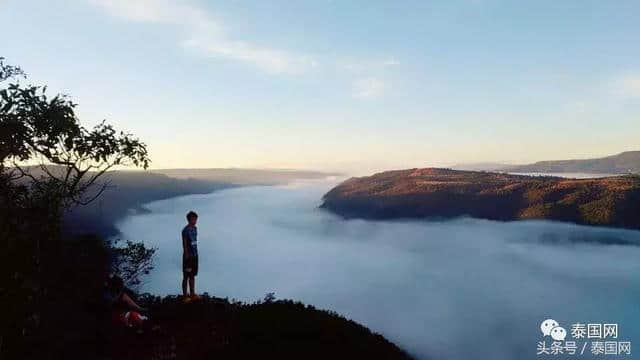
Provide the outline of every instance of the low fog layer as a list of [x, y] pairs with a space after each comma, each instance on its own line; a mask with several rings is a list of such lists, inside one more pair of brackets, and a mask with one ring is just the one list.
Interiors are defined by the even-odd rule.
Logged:
[[314, 181], [291, 186], [239, 188], [154, 202], [148, 206], [152, 213], [131, 216], [118, 225], [125, 239], [140, 240], [159, 248], [155, 269], [144, 289], [158, 294], [178, 294], [181, 277], [181, 248], [180, 231], [185, 223], [184, 214], [192, 209], [200, 213], [199, 232], [200, 271], [197, 291], [252, 302], [272, 291], [279, 298], [291, 298], [331, 310], [362, 323], [385, 336], [419, 358], [448, 359], [536, 359], [536, 343], [544, 340], [538, 326], [543, 319], [553, 318], [568, 330], [572, 323], [619, 323], [619, 341], [632, 341], [640, 338], [640, 231], [595, 228], [543, 221], [505, 223], [472, 219], [437, 221], [382, 222], [355, 220], [345, 221], [317, 207], [321, 197], [333, 184]]

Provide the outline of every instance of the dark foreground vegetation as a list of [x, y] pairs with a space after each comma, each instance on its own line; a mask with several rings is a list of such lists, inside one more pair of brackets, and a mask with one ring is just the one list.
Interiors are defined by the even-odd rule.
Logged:
[[[186, 304], [177, 296], [161, 298], [146, 293], [138, 297], [138, 303], [148, 309], [145, 313], [149, 318], [141, 332], [112, 323], [111, 315], [102, 298], [105, 267], [110, 255], [109, 247], [98, 237], [79, 237], [72, 240], [65, 240], [55, 249], [47, 250], [48, 261], [41, 265], [46, 272], [40, 284], [24, 284], [22, 276], [3, 283], [3, 290], [9, 290], [3, 306], [3, 346], [0, 353], [3, 359], [234, 359], [242, 358], [285, 359], [303, 358], [308, 359], [409, 359], [408, 355], [380, 335], [373, 333], [365, 327], [331, 312], [288, 300], [276, 300], [272, 294], [267, 294], [264, 300], [248, 304], [212, 297], [205, 295], [201, 300]], [[29, 286], [40, 286], [47, 289], [47, 294], [35, 294]], [[32, 292], [25, 300], [19, 293]], [[7, 301], [14, 297], [27, 301]]]
[[[332, 313], [289, 301], [275, 301], [273, 294], [254, 304], [245, 304], [208, 297], [186, 304], [174, 297], [161, 299], [148, 294], [137, 299], [150, 319], [139, 329], [128, 328], [113, 319], [113, 303], [105, 299], [105, 279], [117, 274], [129, 286], [128, 295], [136, 299], [135, 289], [152, 269], [155, 250], [131, 240], [114, 244], [96, 235], [81, 235], [63, 231], [63, 219], [68, 219], [70, 227], [89, 220], [68, 214], [93, 204], [101, 204], [93, 210], [107, 210], [119, 217], [130, 206], [169, 195], [197, 191], [207, 192], [224, 185], [201, 180], [170, 179], [162, 174], [151, 177], [130, 173], [135, 179], [129, 183], [129, 191], [105, 198], [111, 189], [113, 167], [124, 166], [147, 168], [150, 162], [145, 144], [130, 134], [118, 131], [104, 121], [91, 129], [83, 128], [75, 114], [75, 105], [63, 95], [48, 96], [45, 88], [19, 83], [26, 76], [20, 67], [6, 65], [0, 58], [0, 359], [169, 359], [274, 358], [360, 358], [402, 359], [408, 356], [382, 337], [355, 323]], [[141, 193], [134, 191], [141, 181], [150, 180], [159, 187], [151, 186]], [[120, 177], [117, 186], [127, 189], [127, 181]], [[196, 189], [186, 187], [198, 181]], [[102, 218], [105, 224], [115, 217]]]
[[581, 224], [634, 228], [640, 228], [640, 176], [631, 175], [593, 179], [567, 179], [555, 177], [535, 177], [494, 173], [428, 168], [382, 172], [368, 177], [352, 178], [338, 185], [325, 195], [323, 207], [343, 216], [376, 219], [442, 217], [468, 216], [496, 220], [545, 219], [571, 222]]
[[123, 348], [116, 346], [109, 347], [118, 358], [131, 359], [147, 358], [151, 355], [158, 358], [201, 359], [253, 359], [257, 358], [272, 359], [409, 359], [408, 355], [381, 336], [356, 323], [331, 312], [316, 309], [311, 306], [288, 300], [274, 300], [267, 296], [264, 301], [246, 304], [205, 296], [201, 301], [185, 305], [176, 297], [157, 298], [149, 297], [140, 300], [149, 307], [153, 317], [148, 324], [149, 331], [141, 335], [131, 336], [121, 333], [111, 338], [126, 337], [122, 341], [130, 345]]

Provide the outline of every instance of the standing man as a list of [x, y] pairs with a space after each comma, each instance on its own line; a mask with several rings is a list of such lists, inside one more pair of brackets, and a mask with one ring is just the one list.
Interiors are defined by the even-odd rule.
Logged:
[[[195, 290], [195, 276], [197, 276], [198, 270], [197, 234], [197, 229], [196, 225], [198, 216], [195, 212], [190, 211], [186, 216], [188, 224], [182, 229], [183, 260], [182, 264], [183, 270], [183, 274], [182, 289], [185, 303], [195, 300], [200, 299], [200, 296], [196, 295]], [[187, 296], [187, 283], [189, 284], [190, 296]]]

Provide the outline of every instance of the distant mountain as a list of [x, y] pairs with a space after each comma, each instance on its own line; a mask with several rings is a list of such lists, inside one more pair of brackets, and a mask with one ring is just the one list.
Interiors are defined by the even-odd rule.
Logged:
[[371, 176], [347, 179], [324, 195], [322, 207], [348, 218], [390, 219], [397, 218], [443, 218], [465, 216], [496, 220], [547, 219], [583, 224], [635, 228], [640, 228], [640, 176], [631, 175], [590, 179], [569, 179], [547, 176], [530, 176], [431, 168], [381, 172]]
[[167, 175], [173, 178], [184, 179], [193, 179], [218, 182], [237, 185], [274, 185], [283, 184], [296, 179], [313, 179], [324, 178], [330, 176], [339, 176], [342, 174], [305, 170], [275, 169], [252, 169], [230, 168], [202, 168], [198, 169], [167, 169], [149, 170], [149, 172]]
[[583, 173], [606, 174], [617, 174], [640, 173], [640, 151], [627, 151], [619, 154], [601, 158], [576, 160], [541, 161], [532, 164], [501, 167], [497, 167], [491, 170], [514, 172], [531, 173]]
[[[311, 171], [238, 169], [166, 169], [168, 170], [130, 171], [114, 171], [106, 173], [102, 180], [109, 181], [110, 187], [97, 199], [88, 205], [76, 207], [67, 213], [64, 219], [65, 229], [72, 234], [97, 233], [104, 236], [116, 235], [117, 231], [114, 224], [132, 211], [137, 212], [148, 211], [143, 207], [143, 203], [179, 196], [193, 194], [205, 194], [218, 190], [237, 186], [286, 184], [297, 179], [312, 179], [323, 178], [334, 174]], [[62, 170], [51, 167], [49, 170], [54, 173]], [[35, 167], [31, 173], [36, 174], [39, 170]]]

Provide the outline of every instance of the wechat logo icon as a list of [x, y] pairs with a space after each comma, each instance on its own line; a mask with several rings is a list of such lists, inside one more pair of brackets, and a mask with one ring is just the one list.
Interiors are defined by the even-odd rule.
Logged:
[[540, 324], [540, 328], [544, 336], [551, 336], [552, 339], [556, 341], [564, 341], [566, 334], [566, 330], [562, 327], [560, 327], [558, 322], [552, 319], [546, 319]]

